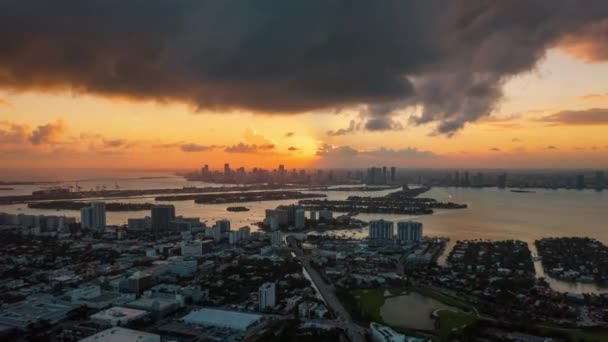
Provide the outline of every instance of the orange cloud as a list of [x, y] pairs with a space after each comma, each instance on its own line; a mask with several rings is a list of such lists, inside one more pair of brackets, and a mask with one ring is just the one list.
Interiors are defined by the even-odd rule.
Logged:
[[608, 18], [585, 26], [579, 31], [565, 36], [558, 45], [564, 52], [571, 56], [581, 60], [587, 63], [596, 63], [608, 60], [608, 37], [605, 32], [608, 32]]
[[259, 145], [253, 144], [249, 145], [249, 144], [240, 143], [238, 144], [226, 147], [224, 151], [228, 153], [251, 153], [266, 152], [274, 150], [275, 146], [274, 144], [265, 144]]
[[191, 143], [187, 143], [189, 144], [182, 144], [180, 147], [183, 152], [203, 152], [213, 150], [220, 147], [221, 146], [212, 145], [206, 146], [208, 145], [203, 145]]
[[63, 121], [60, 119], [53, 123], [49, 123], [45, 125], [38, 126], [33, 132], [29, 139], [31, 143], [35, 145], [49, 144], [58, 143], [65, 130], [65, 126]]
[[30, 135], [30, 128], [26, 125], [13, 123], [8, 121], [0, 121], [0, 144], [19, 144], [23, 143], [27, 140]]
[[602, 108], [591, 108], [591, 109], [576, 111], [578, 110], [565, 110], [540, 118], [540, 121], [564, 125], [604, 125], [608, 124], [608, 109]]
[[608, 100], [608, 93], [603, 93], [605, 94], [586, 94], [579, 96], [579, 99], [583, 101], [599, 101]]
[[0, 106], [3, 106], [13, 110], [17, 109], [16, 108], [12, 103], [6, 100], [0, 98]]

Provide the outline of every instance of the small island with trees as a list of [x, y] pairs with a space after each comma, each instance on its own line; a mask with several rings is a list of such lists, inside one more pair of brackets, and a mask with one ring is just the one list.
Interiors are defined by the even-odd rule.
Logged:
[[246, 207], [242, 206], [231, 206], [233, 207], [228, 207], [226, 210], [230, 212], [243, 212], [250, 211], [250, 209]]

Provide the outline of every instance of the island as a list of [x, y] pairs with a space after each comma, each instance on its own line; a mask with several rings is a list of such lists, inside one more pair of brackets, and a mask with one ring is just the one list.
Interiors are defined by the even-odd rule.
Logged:
[[[161, 195], [171, 195], [186, 194], [221, 193], [230, 191], [235, 192], [279, 190], [291, 190], [295, 189], [302, 190], [308, 190], [308, 187], [301, 185], [277, 184], [257, 184], [244, 186], [198, 187], [166, 188], [152, 189], [106, 189], [102, 188], [91, 190], [74, 191], [69, 187], [59, 187], [34, 191], [29, 195], [18, 195], [0, 196], [0, 205], [13, 204], [19, 204], [31, 202], [58, 200], [81, 200], [91, 198], [122, 198]], [[5, 184], [0, 183], [0, 185], [9, 185]]]
[[532, 190], [518, 189], [511, 189], [510, 192], [517, 193], [534, 193], [536, 192]]
[[459, 204], [451, 202], [440, 202], [431, 198], [417, 198], [416, 196], [429, 190], [427, 187], [410, 189], [405, 186], [402, 190], [391, 193], [385, 196], [375, 197], [350, 196], [345, 200], [310, 199], [300, 200], [299, 204], [303, 206], [306, 210], [329, 210], [337, 212], [354, 213], [398, 214], [411, 215], [418, 215], [433, 214], [434, 209], [463, 209], [467, 208], [467, 204]]
[[535, 241], [535, 242], [545, 273], [554, 278], [572, 282], [595, 283], [606, 286], [608, 286], [608, 247], [599, 241], [591, 238], [575, 237], [561, 237], [557, 238], [545, 238]]
[[195, 203], [200, 204], [215, 204], [238, 203], [247, 202], [268, 201], [294, 199], [313, 198], [326, 197], [326, 194], [310, 193], [305, 193], [297, 191], [254, 191], [250, 192], [235, 192], [215, 194], [202, 194], [192, 195], [170, 196], [160, 196], [155, 198], [156, 201], [179, 201], [194, 200]]
[[[65, 210], [79, 210], [86, 207], [90, 207], [92, 203], [77, 201], [51, 201], [47, 202], [38, 202], [28, 203], [28, 207], [34, 209], [42, 209]], [[106, 211], [114, 212], [135, 211], [142, 211], [149, 210], [153, 207], [153, 203], [127, 203], [111, 202], [106, 204]]]
[[225, 210], [232, 212], [243, 212], [250, 211], [250, 209], [246, 207], [240, 206], [235, 206], [233, 207], [229, 207]]
[[382, 191], [396, 189], [403, 187], [400, 185], [389, 185], [387, 186], [365, 186], [343, 187], [322, 187], [309, 190], [314, 191], [320, 191], [341, 192], [365, 192]]

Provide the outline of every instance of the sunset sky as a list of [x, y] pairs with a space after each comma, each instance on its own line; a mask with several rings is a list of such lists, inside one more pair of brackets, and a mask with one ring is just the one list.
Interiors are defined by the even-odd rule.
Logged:
[[[219, 169], [226, 161], [236, 166], [272, 168], [281, 163], [289, 167], [365, 167], [373, 164], [406, 167], [529, 168], [605, 168], [608, 164], [608, 19], [608, 5], [601, 1], [590, 1], [586, 9], [574, 8], [576, 1], [489, 3], [485, 5], [454, 1], [451, 6], [430, 6], [388, 1], [382, 5], [339, 4], [327, 9], [321, 2], [294, 9], [277, 1], [266, 1], [267, 6], [189, 2], [189, 8], [154, 0], [142, 13], [118, 1], [96, 2], [73, 9], [49, 6], [0, 5], [0, 86], [0, 167], [192, 168], [206, 164]], [[99, 7], [120, 6], [120, 15], [106, 15]], [[422, 18], [406, 25], [400, 23], [413, 13]], [[27, 27], [24, 18], [38, 17], [37, 23]], [[511, 16], [519, 18], [506, 23], [496, 19]], [[373, 19], [360, 15], [368, 12]], [[154, 22], [154, 29], [144, 30]]]

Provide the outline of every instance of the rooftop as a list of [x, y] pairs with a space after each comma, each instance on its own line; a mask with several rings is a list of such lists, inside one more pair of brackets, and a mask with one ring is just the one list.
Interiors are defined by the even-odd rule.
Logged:
[[179, 304], [175, 299], [164, 298], [160, 297], [153, 298], [142, 298], [129, 302], [127, 305], [131, 307], [141, 309], [153, 311], [163, 311]]
[[71, 303], [57, 299], [51, 296], [45, 295], [32, 296], [22, 302], [10, 305], [4, 308], [0, 312], [0, 324], [16, 327], [23, 328], [32, 323], [42, 320], [47, 320], [54, 323], [62, 319], [69, 312], [75, 308]]
[[108, 320], [125, 319], [131, 320], [139, 318], [147, 314], [147, 311], [115, 306], [106, 310], [101, 311], [91, 316], [92, 319]]
[[232, 311], [206, 308], [203, 308], [191, 311], [190, 313], [182, 318], [187, 323], [208, 326], [212, 326], [225, 328], [244, 331], [261, 320], [263, 316], [256, 314]]
[[128, 342], [160, 342], [160, 335], [152, 334], [140, 331], [117, 327], [113, 328], [107, 329], [96, 334], [80, 340], [80, 342], [111, 342], [115, 341]]

